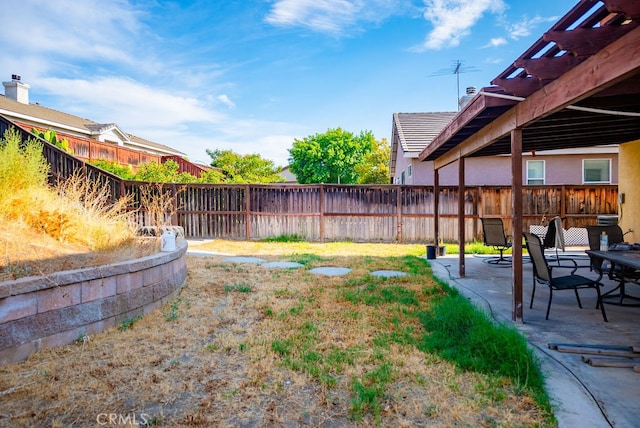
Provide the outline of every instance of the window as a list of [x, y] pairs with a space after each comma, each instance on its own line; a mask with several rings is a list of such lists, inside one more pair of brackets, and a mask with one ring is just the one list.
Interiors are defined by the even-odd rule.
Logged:
[[610, 170], [611, 159], [585, 159], [583, 162], [583, 183], [611, 183]]
[[531, 185], [541, 185], [545, 184], [545, 160], [528, 160], [527, 163], [527, 167], [526, 169], [527, 173], [526, 184]]
[[409, 165], [408, 168], [408, 177], [411, 177], [412, 175], [412, 165]]
[[404, 170], [401, 174], [401, 184], [403, 184], [404, 186], [405, 182], [405, 173]]

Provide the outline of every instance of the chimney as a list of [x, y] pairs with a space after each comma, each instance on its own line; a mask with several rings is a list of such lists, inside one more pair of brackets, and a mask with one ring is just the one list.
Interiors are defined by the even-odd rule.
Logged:
[[461, 109], [475, 96], [476, 92], [476, 88], [474, 87], [467, 87], [466, 90], [466, 95], [462, 96], [459, 100], [458, 105], [459, 103], [459, 109]]
[[24, 104], [29, 104], [29, 93], [30, 85], [21, 82], [21, 77], [13, 73], [11, 82], [3, 82], [3, 86], [5, 87], [5, 97]]

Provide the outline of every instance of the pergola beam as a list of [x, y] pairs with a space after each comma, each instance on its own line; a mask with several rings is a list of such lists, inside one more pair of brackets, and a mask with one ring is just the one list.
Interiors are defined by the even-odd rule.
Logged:
[[631, 31], [596, 54], [592, 56], [516, 105], [478, 132], [469, 137], [454, 149], [444, 154], [434, 161], [434, 168], [441, 168], [488, 146], [507, 135], [516, 128], [523, 128], [539, 119], [552, 114], [571, 104], [575, 103], [640, 72], [640, 26]]

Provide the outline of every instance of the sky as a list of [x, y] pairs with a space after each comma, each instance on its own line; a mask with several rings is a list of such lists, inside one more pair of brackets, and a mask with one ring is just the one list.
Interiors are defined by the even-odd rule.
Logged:
[[[337, 127], [356, 135], [370, 130], [377, 140], [391, 140], [393, 113], [458, 111], [458, 99], [468, 87], [484, 88], [576, 4], [577, 0], [268, 0], [194, 0], [190, 1], [138, 0], [21, 0], [15, 7], [5, 8], [0, 34], [0, 81], [10, 81], [12, 73], [20, 75], [23, 83], [30, 84], [29, 101], [101, 123], [116, 123], [127, 133], [177, 149], [194, 162], [211, 163], [207, 150], [231, 150], [242, 155], [255, 154], [286, 167], [293, 142]], [[459, 63], [460, 73], [453, 73]]]

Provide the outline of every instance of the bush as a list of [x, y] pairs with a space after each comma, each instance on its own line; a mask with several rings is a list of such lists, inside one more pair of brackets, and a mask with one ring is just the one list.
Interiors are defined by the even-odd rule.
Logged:
[[41, 187], [46, 184], [49, 170], [49, 166], [42, 154], [42, 144], [35, 139], [30, 139], [22, 146], [20, 136], [16, 130], [11, 129], [6, 131], [3, 137], [0, 141], [0, 206], [4, 206], [8, 198], [14, 197], [21, 192], [36, 187]]

